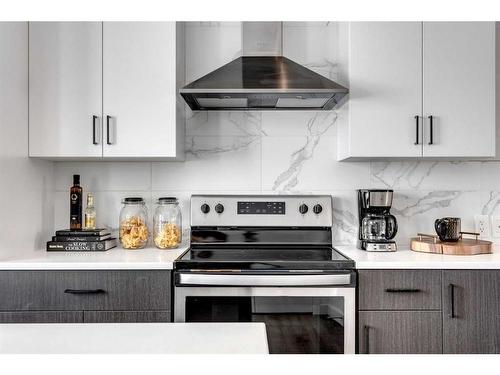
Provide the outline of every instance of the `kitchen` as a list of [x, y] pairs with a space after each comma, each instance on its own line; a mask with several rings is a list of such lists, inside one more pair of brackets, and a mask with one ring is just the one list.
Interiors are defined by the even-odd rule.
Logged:
[[[181, 325], [198, 337], [174, 349], [166, 344], [163, 352], [217, 353], [219, 347], [202, 342], [212, 336], [224, 352], [405, 354], [458, 353], [500, 353], [500, 261], [499, 164], [496, 144], [497, 34], [500, 27], [494, 22], [247, 22], [234, 21], [94, 22], [1, 22], [1, 69], [2, 161], [2, 227], [6, 228], [0, 248], [0, 336], [12, 337], [0, 352], [36, 353], [89, 352], [78, 346], [63, 348], [74, 334], [84, 343], [86, 329], [116, 330], [124, 346], [120, 349], [111, 333], [102, 339], [105, 353], [147, 352], [147, 344], [130, 349], [126, 337], [147, 341], [152, 331], [171, 330], [182, 341]], [[233, 60], [243, 67], [258, 56], [283, 56], [302, 67], [280, 63], [289, 73], [311, 71], [311, 80], [335, 82], [334, 100], [323, 101], [324, 92], [316, 87], [278, 98], [274, 108], [266, 102], [281, 93], [253, 87], [255, 76], [241, 80], [255, 91], [238, 97], [236, 88], [215, 88], [202, 80]], [[117, 246], [105, 251], [47, 251], [47, 242], [58, 242], [70, 225], [70, 187], [80, 185], [75, 228], [84, 227], [88, 193], [95, 208], [95, 226], [107, 229]], [[477, 244], [475, 237], [460, 232], [479, 232], [479, 240], [492, 242], [483, 255], [428, 254], [409, 250], [412, 239], [434, 244], [417, 233], [436, 235], [435, 219], [453, 218], [455, 237], [444, 240]], [[364, 218], [360, 207], [376, 195], [382, 191], [396, 222], [384, 219], [373, 224], [394, 231], [388, 251], [359, 250]], [[293, 346], [303, 333], [297, 328], [276, 329], [271, 320], [257, 323], [255, 312], [265, 315], [309, 311], [316, 321], [299, 323], [303, 327], [324, 327], [320, 317], [328, 315], [328, 328], [318, 328], [310, 345]], [[138, 246], [126, 240], [126, 209], [141, 214], [145, 236]], [[168, 236], [157, 230], [158, 212], [166, 207], [176, 213], [165, 219], [174, 229]], [[23, 344], [22, 335], [53, 336], [54, 347]], [[220, 336], [219, 324], [232, 325], [233, 346], [227, 335]], [[281, 285], [283, 267], [296, 276]], [[228, 276], [202, 285], [204, 276], [218, 276]], [[233, 345], [241, 340], [256, 342], [255, 346]], [[203, 269], [212, 274], [185, 278]], [[206, 259], [206, 249], [220, 261]], [[189, 100], [203, 106], [192, 109]]]

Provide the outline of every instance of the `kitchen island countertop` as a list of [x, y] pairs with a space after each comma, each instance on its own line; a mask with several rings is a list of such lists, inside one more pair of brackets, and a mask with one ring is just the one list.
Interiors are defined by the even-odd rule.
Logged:
[[500, 269], [500, 250], [498, 247], [494, 249], [492, 254], [488, 254], [461, 256], [434, 254], [424, 253], [411, 251], [409, 248], [400, 248], [395, 252], [368, 252], [358, 249], [354, 246], [333, 246], [346, 256], [354, 260], [356, 269]]
[[265, 323], [108, 323], [98, 324], [88, 323], [66, 324], [52, 324], [0, 324], [0, 353], [23, 354], [107, 354], [111, 353], [122, 354], [129, 353], [152, 354], [268, 354], [268, 347]]

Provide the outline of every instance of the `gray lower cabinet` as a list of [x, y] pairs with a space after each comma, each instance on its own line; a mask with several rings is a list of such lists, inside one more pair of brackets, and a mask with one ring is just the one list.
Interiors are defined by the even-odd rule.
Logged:
[[500, 270], [444, 270], [442, 290], [444, 300], [443, 307], [443, 353], [500, 353]]
[[0, 313], [0, 323], [83, 323], [83, 311], [4, 311]]
[[407, 353], [418, 354], [433, 354], [442, 352], [442, 341], [441, 330], [442, 328], [441, 311], [363, 311], [359, 313], [359, 328], [360, 332], [359, 347], [359, 352], [363, 354], [403, 354]]
[[442, 353], [442, 305], [441, 290], [442, 270], [359, 270], [358, 275], [358, 352], [369, 354], [423, 354]]
[[148, 322], [171, 321], [171, 272], [167, 270], [115, 270], [65, 271], [0, 271], [0, 322], [5, 323], [15, 322], [36, 323], [56, 322], [61, 323], [74, 322]]
[[84, 311], [83, 320], [86, 323], [131, 323], [146, 322], [150, 323], [159, 322], [170, 322], [171, 316], [169, 311]]
[[500, 270], [359, 270], [358, 275], [358, 352], [363, 353], [403, 353], [407, 354], [420, 353], [475, 354], [500, 353]]
[[358, 272], [359, 296], [359, 310], [441, 310], [441, 270], [362, 270]]

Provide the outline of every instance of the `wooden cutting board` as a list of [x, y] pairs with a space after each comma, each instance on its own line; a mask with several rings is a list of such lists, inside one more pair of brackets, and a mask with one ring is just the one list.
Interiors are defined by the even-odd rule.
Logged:
[[492, 253], [492, 242], [476, 239], [461, 238], [459, 241], [453, 242], [443, 242], [439, 240], [438, 236], [419, 233], [417, 237], [411, 239], [410, 247], [412, 251], [450, 255], [469, 255], [488, 254]]

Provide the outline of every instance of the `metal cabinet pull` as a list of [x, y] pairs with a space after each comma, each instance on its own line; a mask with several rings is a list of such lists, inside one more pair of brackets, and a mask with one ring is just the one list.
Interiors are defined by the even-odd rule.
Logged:
[[416, 137], [414, 145], [418, 145], [419, 143], [419, 116], [417, 115], [414, 116], [416, 122], [415, 127], [416, 125]]
[[390, 293], [416, 293], [421, 292], [421, 289], [411, 288], [389, 288], [385, 289], [385, 292]]
[[431, 114], [429, 117], [428, 115], [430, 130], [430, 138], [428, 143], [429, 145], [433, 145], [433, 117]]
[[105, 290], [101, 289], [66, 289], [65, 288], [64, 293], [71, 294], [101, 294], [105, 293]]
[[449, 284], [449, 289], [450, 307], [450, 318], [456, 318], [455, 309], [455, 285], [453, 284]]
[[115, 134], [114, 128], [112, 132], [111, 125], [112, 116], [108, 116], [110, 115], [106, 116], [107, 137], [107, 144], [110, 145], [114, 144], [116, 142], [115, 138]]
[[[93, 135], [93, 143], [94, 145], [98, 145], [100, 142], [100, 138], [99, 133], [97, 130], [97, 123], [99, 123], [99, 121], [100, 117], [98, 116], [93, 115], [92, 117]], [[100, 126], [99, 127], [100, 129]]]
[[365, 354], [369, 354], [370, 353], [369, 336], [369, 327], [365, 325], [364, 328], [364, 350]]

